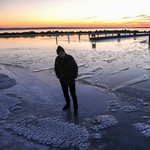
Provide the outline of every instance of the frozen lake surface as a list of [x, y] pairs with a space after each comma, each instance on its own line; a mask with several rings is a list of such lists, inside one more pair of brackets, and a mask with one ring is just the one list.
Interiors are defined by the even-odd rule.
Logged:
[[[0, 38], [0, 42], [1, 46], [0, 51], [0, 100], [1, 104], [0, 109], [0, 149], [20, 149], [24, 150], [28, 149], [61, 150], [88, 150], [93, 149], [97, 150], [104, 149], [146, 149], [149, 147], [150, 127], [149, 115], [150, 109], [149, 105], [150, 95], [149, 77], [150, 65], [149, 57], [150, 53], [148, 37], [144, 37], [120, 39], [106, 40], [94, 43], [89, 41], [89, 37], [86, 35], [76, 36], [69, 36], [48, 37], [22, 38], [24, 37], [14, 38]], [[79, 101], [79, 113], [76, 115], [73, 114], [73, 108], [63, 113], [62, 108], [65, 104], [60, 85], [54, 73], [53, 67], [56, 54], [56, 49], [58, 45], [63, 46], [68, 54], [71, 54], [76, 60], [79, 67], [79, 73], [77, 81], [77, 94]]]

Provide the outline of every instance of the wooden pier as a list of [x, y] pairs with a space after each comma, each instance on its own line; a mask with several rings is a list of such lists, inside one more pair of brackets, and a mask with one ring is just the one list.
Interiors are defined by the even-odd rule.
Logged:
[[109, 34], [106, 33], [102, 35], [104, 36], [102, 36], [98, 34], [93, 35], [95, 34], [93, 34], [90, 36], [90, 40], [92, 41], [96, 41], [108, 39], [121, 38], [135, 37], [140, 36], [149, 36], [149, 43], [150, 41], [150, 33], [146, 33], [142, 32], [144, 33], [112, 33], [111, 36], [109, 32]]

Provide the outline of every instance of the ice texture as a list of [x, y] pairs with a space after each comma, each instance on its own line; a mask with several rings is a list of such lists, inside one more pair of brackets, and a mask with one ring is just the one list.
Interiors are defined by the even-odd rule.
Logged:
[[85, 149], [86, 149], [87, 143], [89, 136], [88, 132], [85, 128], [81, 128], [81, 127], [72, 123], [61, 122], [60, 120], [56, 119], [46, 118], [38, 119], [38, 118], [34, 116], [30, 116], [26, 118], [25, 118], [20, 121], [17, 121], [7, 126], [6, 129], [10, 129], [15, 133], [24, 137], [30, 140], [32, 140], [31, 139], [39, 142], [40, 143], [50, 145], [54, 147], [66, 148], [69, 147], [78, 147], [80, 150]]
[[16, 105], [20, 103], [20, 102], [18, 98], [16, 98], [4, 95], [0, 95], [0, 119], [6, 119], [9, 117], [7, 116], [11, 114], [10, 110], [14, 110], [15, 108], [20, 108], [20, 105], [19, 107]]
[[107, 128], [113, 126], [114, 126], [119, 122], [111, 115], [101, 115], [97, 117], [96, 117], [93, 122], [94, 126], [93, 125], [93, 130], [97, 132], [102, 129]]

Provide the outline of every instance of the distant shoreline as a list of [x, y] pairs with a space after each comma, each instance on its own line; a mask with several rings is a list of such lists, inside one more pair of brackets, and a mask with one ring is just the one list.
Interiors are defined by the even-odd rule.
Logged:
[[57, 31], [59, 30], [53, 31], [50, 30], [45, 32], [44, 31], [38, 32], [33, 31], [21, 32], [15, 32], [7, 33], [9, 32], [0, 33], [0, 37], [26, 37], [30, 36], [28, 37], [33, 36], [52, 36], [67, 35], [73, 35], [78, 34], [76, 35], [86, 34], [91, 35], [94, 31], [94, 34], [116, 34], [120, 33], [121, 35], [121, 33], [126, 34], [143, 33], [150, 33], [150, 31], [145, 31], [133, 30], [133, 31], [125, 29], [121, 29], [123, 30], [103, 30], [87, 31]]

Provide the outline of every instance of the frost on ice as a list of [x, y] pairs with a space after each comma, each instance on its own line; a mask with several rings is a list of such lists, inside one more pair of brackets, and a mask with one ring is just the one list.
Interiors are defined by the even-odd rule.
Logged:
[[113, 126], [115, 126], [118, 122], [113, 116], [109, 115], [102, 115], [97, 117], [96, 117], [93, 122], [94, 125], [93, 130], [97, 132], [101, 129], [107, 128]]
[[69, 147], [77, 147], [80, 149], [86, 149], [85, 147], [87, 146], [86, 143], [89, 137], [89, 135], [85, 128], [82, 128], [72, 123], [66, 123], [62, 122], [59, 120], [48, 118], [38, 119], [38, 118], [34, 116], [30, 116], [20, 121], [17, 121], [7, 126], [6, 129], [10, 129], [15, 133], [19, 135], [21, 135], [27, 138], [27, 139], [31, 139], [40, 142], [38, 143], [46, 144], [50, 145], [54, 147], [60, 147], [64, 148]]
[[11, 114], [10, 110], [14, 110], [16, 108], [20, 108], [16, 105], [20, 103], [19, 99], [18, 98], [14, 98], [9, 96], [4, 95], [0, 95], [0, 119], [5, 119], [9, 117], [7, 116]]

